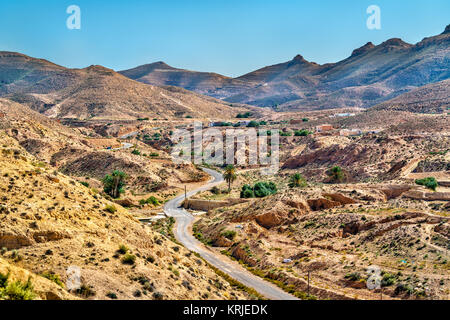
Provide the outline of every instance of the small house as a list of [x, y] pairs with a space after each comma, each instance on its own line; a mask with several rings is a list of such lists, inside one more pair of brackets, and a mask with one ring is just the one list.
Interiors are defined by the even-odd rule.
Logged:
[[330, 131], [334, 130], [333, 126], [329, 124], [324, 124], [322, 125], [316, 126], [316, 131], [319, 132], [323, 132]]

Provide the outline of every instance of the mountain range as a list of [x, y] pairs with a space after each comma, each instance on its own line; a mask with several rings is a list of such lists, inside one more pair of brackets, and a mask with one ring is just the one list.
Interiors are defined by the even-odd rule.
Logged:
[[305, 110], [350, 107], [361, 107], [365, 108], [373, 106], [425, 85], [445, 80], [450, 78], [450, 24], [442, 34], [424, 39], [418, 43], [413, 45], [396, 38], [390, 39], [378, 45], [370, 42], [352, 52], [349, 57], [337, 63], [319, 64], [307, 61], [300, 54], [287, 62], [265, 67], [236, 78], [230, 78], [214, 73], [198, 72], [174, 68], [162, 62], [145, 65], [128, 70], [120, 71], [122, 75], [141, 82], [158, 86], [167, 85], [182, 87], [189, 90], [233, 103], [243, 103], [263, 107], [274, 107], [278, 110]]
[[255, 115], [261, 112], [259, 107], [270, 107], [277, 111], [298, 111], [352, 107], [367, 108], [373, 106], [423, 112], [443, 112], [450, 106], [450, 24], [442, 34], [427, 38], [414, 45], [395, 38], [376, 45], [369, 43], [353, 51], [350, 57], [339, 62], [320, 65], [306, 60], [300, 54], [287, 62], [265, 67], [236, 78], [232, 78], [214, 73], [198, 72], [174, 68], [162, 62], [145, 65], [119, 72], [97, 65], [81, 69], [70, 69], [42, 59], [36, 59], [20, 53], [10, 52], [0, 52], [0, 96], [25, 105], [49, 117], [62, 119], [133, 120], [140, 118], [168, 119], [173, 118], [233, 118], [239, 113], [250, 111]]
[[162, 87], [144, 84], [130, 79], [110, 69], [100, 66], [92, 66], [82, 69], [68, 69], [45, 60], [33, 58], [20, 53], [10, 52], [0, 52], [0, 96], [24, 104], [41, 113], [53, 118], [70, 119], [109, 119], [134, 120], [138, 118], [148, 117], [161, 119], [170, 118], [197, 117], [234, 117], [237, 113], [248, 111], [248, 108], [239, 106], [233, 107], [228, 103], [177, 87], [166, 86]]

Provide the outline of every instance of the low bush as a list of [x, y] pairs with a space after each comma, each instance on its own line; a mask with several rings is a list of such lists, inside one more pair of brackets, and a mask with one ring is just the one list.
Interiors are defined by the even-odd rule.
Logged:
[[327, 173], [331, 180], [331, 182], [335, 182], [339, 183], [343, 181], [344, 179], [344, 174], [342, 168], [338, 166], [335, 166], [331, 168]]
[[222, 236], [230, 240], [234, 240], [234, 239], [236, 236], [236, 231], [232, 230], [229, 230], [222, 232], [221, 235]]
[[32, 300], [36, 298], [36, 294], [30, 279], [25, 283], [23, 283], [20, 281], [9, 282], [9, 274], [5, 275], [0, 273], [0, 300]]
[[84, 298], [88, 298], [96, 295], [96, 292], [89, 286], [85, 284], [82, 284], [79, 288], [75, 290], [75, 294], [76, 294]]
[[251, 112], [248, 112], [244, 113], [241, 114], [240, 112], [236, 117], [237, 118], [248, 118], [252, 116], [252, 113]]
[[384, 273], [381, 282], [381, 286], [384, 287], [390, 286], [394, 284], [396, 282], [397, 278], [397, 276], [393, 274], [389, 273]]
[[118, 210], [117, 209], [114, 205], [108, 205], [105, 207], [105, 211], [109, 212], [110, 213], [114, 213]]
[[140, 205], [151, 204], [155, 206], [159, 206], [160, 204], [159, 200], [155, 197], [154, 196], [150, 196], [150, 197], [146, 199], [142, 199], [139, 201]]
[[106, 294], [107, 297], [114, 300], [118, 298], [116, 294], [112, 292], [110, 292]]
[[129, 250], [129, 249], [126, 245], [122, 244], [118, 246], [120, 247], [119, 248], [117, 252], [121, 254], [126, 254]]
[[352, 272], [354, 273], [350, 273], [346, 274], [344, 278], [351, 281], [359, 281], [361, 279], [361, 275], [357, 272]]
[[289, 187], [294, 188], [298, 187], [302, 188], [307, 186], [307, 184], [306, 180], [301, 174], [297, 173], [290, 177], [289, 183]]
[[416, 181], [414, 182], [419, 185], [425, 186], [425, 187], [434, 191], [436, 191], [438, 184], [435, 178], [433, 177], [426, 177], [428, 178], [414, 180]]
[[131, 254], [125, 254], [122, 258], [121, 260], [123, 264], [127, 264], [132, 265], [134, 264], [136, 260], [136, 256]]
[[253, 187], [249, 185], [245, 185], [242, 187], [240, 197], [243, 198], [251, 198], [255, 197], [260, 198], [268, 196], [276, 193], [277, 191], [277, 186], [272, 182], [257, 182]]
[[313, 133], [314, 132], [309, 131], [305, 129], [301, 129], [303, 130], [298, 130], [294, 132], [294, 136], [307, 136]]
[[60, 278], [61, 277], [53, 272], [45, 272], [41, 274], [41, 276], [52, 281], [53, 282], [62, 287], [64, 287], [64, 285]]

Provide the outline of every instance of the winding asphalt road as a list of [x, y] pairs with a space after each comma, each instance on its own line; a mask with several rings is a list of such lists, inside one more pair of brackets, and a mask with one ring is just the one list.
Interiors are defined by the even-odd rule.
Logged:
[[[298, 300], [297, 298], [285, 292], [273, 284], [266, 281], [254, 275], [234, 261], [230, 260], [218, 253], [206, 247], [191, 234], [190, 228], [195, 219], [191, 214], [184, 209], [180, 207], [184, 199], [185, 195], [183, 194], [167, 202], [164, 207], [164, 210], [167, 215], [176, 219], [176, 226], [174, 232], [176, 238], [181, 243], [189, 250], [196, 252], [212, 265], [248, 287], [252, 288], [268, 299], [275, 300]], [[187, 196], [190, 197], [199, 192], [208, 190], [224, 181], [221, 173], [213, 170], [204, 168], [204, 171], [212, 176], [212, 179], [205, 185], [200, 188], [194, 190], [187, 193]]]

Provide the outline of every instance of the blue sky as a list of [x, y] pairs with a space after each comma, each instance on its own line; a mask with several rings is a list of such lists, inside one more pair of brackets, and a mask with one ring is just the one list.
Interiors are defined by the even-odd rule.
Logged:
[[[378, 44], [391, 37], [399, 37], [408, 42], [415, 43], [428, 36], [440, 34], [450, 22], [450, 0], [444, 0], [290, 0], [269, 1], [265, 0], [160, 0], [110, 0], [106, 1], [90, 0], [1, 0], [0, 5], [0, 50], [17, 51], [35, 57], [44, 58], [68, 67], [81, 68], [94, 64], [100, 64], [116, 70], [121, 70], [156, 61], [163, 61], [175, 67], [201, 71], [211, 71], [230, 76], [238, 76], [261, 67], [290, 60], [297, 54], [301, 54], [308, 60], [319, 63], [336, 62], [349, 56], [354, 49], [370, 41]], [[368, 30], [366, 26], [366, 8], [374, 4], [381, 8], [382, 30]], [[81, 30], [69, 30], [66, 26], [67, 15], [66, 8], [70, 5], [78, 5], [81, 9]]]

